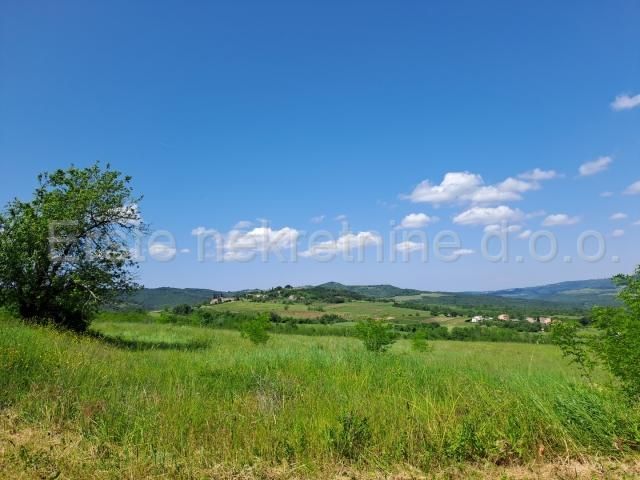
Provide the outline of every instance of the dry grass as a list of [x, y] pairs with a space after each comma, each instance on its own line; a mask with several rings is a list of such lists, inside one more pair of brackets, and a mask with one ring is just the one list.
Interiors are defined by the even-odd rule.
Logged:
[[[468, 464], [444, 468], [437, 468], [428, 473], [403, 465], [377, 470], [361, 471], [345, 465], [334, 464], [322, 465], [320, 469], [309, 470], [305, 465], [269, 465], [256, 461], [255, 465], [233, 468], [226, 465], [215, 465], [207, 466], [198, 462], [160, 469], [145, 458], [132, 459], [131, 454], [114, 445], [97, 445], [74, 430], [60, 428], [49, 431], [41, 430], [24, 424], [15, 413], [5, 411], [0, 414], [0, 478], [20, 480], [25, 479], [148, 479], [171, 478], [181, 479], [278, 480], [310, 479], [325, 480], [394, 480], [449, 479], [453, 480], [484, 479], [536, 480], [557, 479], [563, 480], [630, 479], [640, 478], [640, 460], [632, 458], [623, 459], [593, 458], [557, 460], [553, 463], [540, 461], [518, 466], [498, 466], [490, 463], [482, 464]], [[96, 465], [104, 465], [105, 457], [111, 457], [114, 469], [97, 469]]]

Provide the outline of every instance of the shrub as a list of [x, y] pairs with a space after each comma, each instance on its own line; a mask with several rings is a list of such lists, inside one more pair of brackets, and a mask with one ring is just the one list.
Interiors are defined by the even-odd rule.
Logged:
[[192, 313], [193, 309], [190, 305], [186, 304], [181, 304], [173, 307], [172, 311], [174, 314], [181, 315], [188, 315]]
[[255, 344], [265, 344], [269, 338], [267, 331], [271, 325], [269, 321], [269, 314], [261, 314], [256, 317], [243, 323], [240, 328], [241, 334], [243, 338], [247, 338]]
[[392, 325], [373, 320], [366, 320], [368, 321], [359, 322], [356, 326], [356, 336], [362, 340], [366, 349], [373, 352], [384, 352], [395, 342], [396, 336]]
[[412, 347], [415, 351], [422, 352], [429, 352], [434, 348], [427, 341], [427, 332], [424, 330], [417, 330], [411, 338], [412, 342]]
[[640, 395], [640, 267], [631, 275], [619, 275], [614, 278], [614, 282], [623, 287], [617, 296], [623, 303], [623, 307], [594, 307], [592, 327], [597, 331], [598, 335], [582, 335], [577, 324], [558, 324], [553, 327], [553, 338], [562, 350], [564, 355], [588, 371], [593, 364], [599, 363], [605, 366], [620, 382], [624, 391], [631, 397], [637, 399]]

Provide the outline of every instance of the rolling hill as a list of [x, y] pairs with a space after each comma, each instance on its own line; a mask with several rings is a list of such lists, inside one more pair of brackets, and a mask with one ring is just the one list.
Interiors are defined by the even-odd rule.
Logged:
[[510, 289], [488, 292], [483, 292], [483, 294], [515, 299], [538, 300], [561, 303], [569, 303], [583, 306], [602, 305], [613, 305], [618, 303], [615, 297], [618, 291], [618, 287], [613, 283], [611, 279], [593, 279], [595, 280], [571, 281], [539, 286]]
[[118, 305], [119, 308], [140, 308], [146, 310], [157, 310], [182, 304], [197, 305], [210, 300], [215, 297], [229, 295], [229, 292], [224, 292], [205, 289], [161, 287], [159, 288], [144, 288], [129, 295], [122, 299], [122, 304]]
[[[311, 300], [322, 301], [328, 295], [338, 295], [343, 292], [346, 299], [394, 299], [398, 301], [418, 301], [435, 304], [465, 306], [492, 305], [496, 306], [529, 307], [535, 304], [546, 307], [558, 306], [587, 309], [594, 305], [617, 305], [616, 293], [618, 289], [610, 279], [594, 279], [596, 280], [573, 281], [530, 287], [481, 292], [434, 292], [398, 287], [386, 284], [374, 285], [346, 285], [336, 282], [329, 282], [313, 287], [301, 287], [295, 290], [299, 293], [303, 290]], [[238, 296], [251, 292], [268, 292], [256, 290], [246, 290], [235, 292], [228, 292], [206, 289], [162, 287], [158, 288], [144, 288], [124, 298], [118, 308], [141, 308], [147, 310], [157, 310], [182, 304], [197, 305], [219, 296]]]

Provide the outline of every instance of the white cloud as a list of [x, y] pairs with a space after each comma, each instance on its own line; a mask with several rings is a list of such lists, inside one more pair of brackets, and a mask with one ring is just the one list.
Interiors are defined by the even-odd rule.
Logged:
[[416, 186], [413, 192], [409, 195], [409, 199], [413, 202], [420, 203], [431, 203], [438, 204], [455, 202], [460, 200], [463, 196], [471, 194], [483, 185], [483, 181], [480, 175], [469, 173], [471, 172], [447, 172], [439, 185], [432, 185], [429, 180], [425, 180]]
[[240, 230], [248, 229], [249, 228], [253, 226], [253, 223], [250, 221], [243, 220], [238, 222], [234, 225], [233, 229]]
[[186, 248], [184, 248], [180, 250], [180, 253], [185, 254], [189, 254], [191, 252], [190, 249]]
[[503, 205], [496, 207], [474, 207], [459, 214], [453, 220], [454, 223], [462, 225], [484, 225], [499, 224], [507, 222], [515, 223], [521, 221], [525, 215], [520, 210], [511, 208]]
[[400, 225], [401, 228], [419, 228], [427, 226], [431, 222], [435, 221], [435, 218], [427, 215], [423, 213], [411, 213], [404, 217]]
[[352, 249], [375, 245], [379, 245], [382, 241], [379, 235], [373, 232], [363, 231], [356, 234], [351, 233], [343, 234], [336, 240], [329, 240], [312, 245], [309, 249], [300, 253], [300, 256], [307, 257], [330, 254], [340, 252], [346, 252]]
[[425, 244], [420, 242], [406, 241], [398, 243], [395, 247], [395, 249], [400, 252], [410, 252], [423, 250], [425, 248]]
[[315, 216], [310, 219], [310, 222], [316, 224], [323, 222], [326, 217], [325, 215], [317, 215], [319, 216]]
[[516, 233], [523, 229], [521, 225], [508, 225], [493, 224], [487, 225], [484, 229], [484, 233], [500, 233], [504, 231], [506, 233]]
[[[501, 182], [494, 185], [486, 185], [484, 181], [480, 175], [464, 171], [466, 172], [449, 172], [445, 174], [440, 184], [434, 185], [429, 180], [425, 180], [416, 186], [411, 194], [404, 197], [415, 203], [430, 203], [435, 205], [468, 202], [474, 204], [491, 204], [521, 200], [524, 192], [540, 189], [540, 184], [535, 180], [527, 181], [510, 177]], [[523, 175], [528, 175], [548, 177], [549, 173], [538, 169]]]
[[640, 106], [640, 94], [635, 95], [631, 96], [627, 94], [622, 94], [617, 96], [611, 104], [611, 108], [615, 111], [619, 111], [636, 108], [636, 107]]
[[335, 218], [336, 221], [346, 221], [348, 219], [347, 215], [343, 214], [339, 214], [341, 215], [337, 215]]
[[640, 193], [640, 180], [639, 180], [630, 185], [623, 193], [626, 195], [639, 195]]
[[559, 177], [559, 174], [554, 170], [548, 170], [546, 171], [539, 168], [536, 168], [532, 170], [518, 175], [518, 177], [526, 180], [537, 181], [549, 180], [554, 179]]
[[452, 252], [452, 256], [462, 256], [471, 255], [475, 253], [475, 251], [470, 249], [457, 249]]
[[176, 249], [174, 246], [163, 243], [152, 243], [148, 248], [150, 254], [154, 259], [162, 261], [170, 260], [174, 258], [176, 254]]
[[608, 156], [603, 156], [591, 161], [587, 162], [583, 164], [579, 167], [579, 172], [581, 176], [589, 176], [594, 175], [606, 170], [613, 161], [612, 157]]
[[639, 220], [635, 222], [632, 224], [635, 226], [640, 226], [640, 220]]
[[580, 220], [580, 218], [575, 216], [572, 217], [566, 214], [553, 214], [546, 217], [542, 224], [544, 226], [565, 226], [577, 224]]
[[522, 232], [518, 235], [519, 240], [520, 239], [525, 239], [523, 240], [529, 239], [533, 232], [530, 230], [526, 230]]
[[257, 227], [247, 232], [243, 232], [236, 230], [232, 230], [228, 235], [225, 244], [225, 249], [229, 250], [262, 251], [285, 249], [293, 246], [297, 240], [299, 232], [293, 228], [285, 227], [279, 230], [274, 230], [269, 227]]
[[621, 229], [615, 229], [611, 234], [612, 237], [615, 238], [619, 238], [625, 235], [625, 231]]
[[619, 213], [614, 213], [614, 214], [610, 216], [610, 220], [616, 221], [623, 220], [624, 220], [628, 218], [628, 216], [626, 213], [618, 212]]
[[607, 198], [611, 197], [615, 194], [614, 193], [609, 191], [605, 191], [600, 193], [600, 197]]

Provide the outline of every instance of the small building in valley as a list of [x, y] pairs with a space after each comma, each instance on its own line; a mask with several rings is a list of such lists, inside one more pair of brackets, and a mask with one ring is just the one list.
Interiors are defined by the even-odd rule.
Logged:
[[508, 321], [510, 320], [510, 316], [509, 315], [505, 313], [506, 314], [501, 314], [496, 318], [501, 321]]

